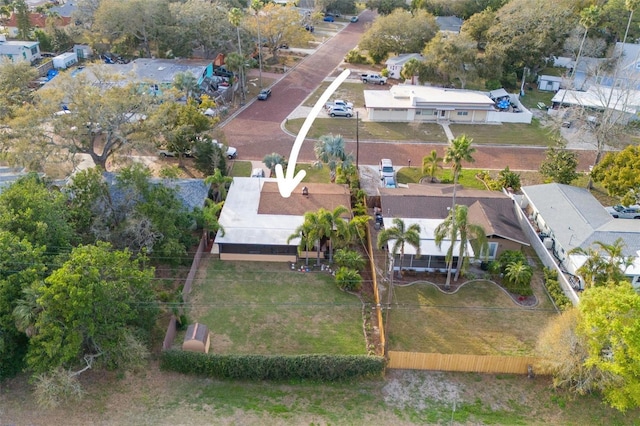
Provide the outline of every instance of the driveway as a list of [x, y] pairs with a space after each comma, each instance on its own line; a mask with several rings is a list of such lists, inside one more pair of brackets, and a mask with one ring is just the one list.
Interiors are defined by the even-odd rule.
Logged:
[[[371, 22], [375, 16], [374, 12], [367, 10], [360, 15], [360, 22], [353, 24], [346, 24], [341, 31], [321, 45], [315, 52], [307, 57], [272, 86], [272, 96], [267, 102], [252, 102], [221, 126], [228, 142], [239, 149], [240, 159], [261, 161], [265, 155], [275, 152], [288, 157], [295, 138], [281, 130], [281, 123], [328, 77], [338, 75], [336, 68], [342, 64], [344, 56], [358, 44], [367, 22]], [[439, 143], [379, 141], [359, 140], [359, 164], [376, 165], [380, 158], [390, 158], [396, 165], [421, 164], [421, 159], [434, 149], [443, 152], [445, 144]], [[496, 146], [476, 146], [475, 161], [472, 167], [486, 169], [502, 169], [507, 165], [513, 170], [537, 170], [545, 157], [546, 147]], [[577, 150], [579, 161], [579, 170], [587, 170], [593, 163], [596, 154], [591, 151]], [[313, 140], [307, 139], [303, 145], [298, 160], [305, 163], [315, 161], [313, 150]], [[356, 141], [348, 141], [347, 151], [356, 152]]]

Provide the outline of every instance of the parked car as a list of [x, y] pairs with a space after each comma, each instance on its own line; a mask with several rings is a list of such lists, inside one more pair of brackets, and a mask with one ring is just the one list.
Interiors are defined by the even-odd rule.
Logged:
[[353, 103], [349, 102], [339, 99], [336, 100], [332, 102], [327, 102], [324, 107], [328, 110], [332, 109], [331, 108], [340, 106], [352, 109], [353, 107]]
[[380, 162], [379, 167], [380, 177], [383, 181], [386, 178], [394, 178], [395, 175], [393, 165], [391, 160], [389, 159], [381, 159]]
[[363, 83], [370, 83], [383, 85], [387, 83], [387, 78], [378, 74], [361, 74], [361, 79]]
[[265, 177], [265, 173], [263, 169], [261, 168], [255, 168], [252, 170], [251, 177], [263, 178]]
[[261, 90], [257, 97], [258, 100], [267, 100], [271, 95], [271, 89], [266, 88]]
[[[214, 139], [211, 142], [219, 147], [225, 154], [228, 159], [235, 159], [237, 156], [237, 149], [234, 147], [227, 147], [223, 144]], [[168, 157], [175, 157], [178, 155], [176, 152], [165, 149], [158, 149], [158, 155], [163, 158]], [[185, 152], [184, 151], [183, 156], [189, 158], [194, 156], [195, 152], [189, 150]]]
[[397, 186], [395, 179], [393, 176], [387, 176], [382, 179], [382, 186], [385, 188], [396, 188]]
[[342, 106], [335, 106], [331, 108], [330, 108], [328, 112], [328, 114], [332, 117], [340, 116], [349, 118], [353, 116], [353, 110], [350, 108]]
[[630, 206], [615, 205], [615, 206], [606, 207], [606, 209], [614, 218], [631, 219], [640, 219], [640, 206], [636, 205]]
[[335, 20], [336, 19], [332, 16], [325, 16], [323, 19], [324, 22], [334, 22]]
[[350, 18], [350, 22], [353, 23], [359, 22], [357, 21], [359, 20], [358, 16], [354, 16]]

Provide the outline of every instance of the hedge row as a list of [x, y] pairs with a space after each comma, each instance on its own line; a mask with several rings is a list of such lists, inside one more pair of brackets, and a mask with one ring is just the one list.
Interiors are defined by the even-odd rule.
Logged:
[[385, 358], [362, 355], [301, 355], [293, 356], [271, 355], [231, 355], [209, 354], [176, 350], [168, 350], [161, 353], [160, 369], [215, 378], [257, 380], [277, 380], [304, 379], [323, 381], [338, 381], [358, 377], [379, 375], [383, 373], [385, 366]]
[[559, 283], [557, 271], [553, 269], [546, 268], [544, 271], [544, 282], [547, 289], [554, 302], [559, 309], [563, 311], [573, 305], [569, 298], [565, 295]]

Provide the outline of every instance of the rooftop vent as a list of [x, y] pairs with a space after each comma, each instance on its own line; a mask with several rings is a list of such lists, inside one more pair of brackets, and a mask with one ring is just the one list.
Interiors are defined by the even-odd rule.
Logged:
[[302, 195], [307, 197], [309, 196], [309, 192], [307, 187], [305, 186], [303, 187], [302, 188]]

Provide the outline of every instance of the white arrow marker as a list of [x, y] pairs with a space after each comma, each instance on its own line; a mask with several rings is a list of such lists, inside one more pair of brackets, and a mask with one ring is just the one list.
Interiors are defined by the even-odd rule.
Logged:
[[296, 163], [298, 155], [307, 134], [316, 117], [340, 84], [344, 82], [350, 73], [350, 69], [345, 69], [330, 85], [320, 97], [305, 120], [295, 140], [290, 154], [286, 175], [284, 175], [282, 164], [277, 164], [275, 169], [279, 192], [283, 198], [289, 198], [293, 191], [306, 175], [306, 171], [302, 170], [294, 177]]

